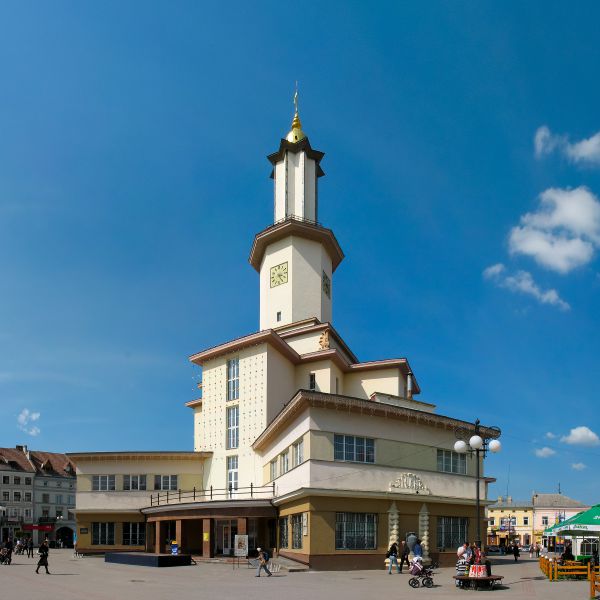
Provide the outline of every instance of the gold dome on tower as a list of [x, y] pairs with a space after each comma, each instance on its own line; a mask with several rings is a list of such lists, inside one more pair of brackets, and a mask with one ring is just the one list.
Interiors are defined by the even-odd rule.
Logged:
[[296, 143], [306, 138], [305, 134], [302, 130], [302, 125], [299, 117], [298, 104], [298, 91], [296, 87], [294, 98], [295, 113], [292, 121], [291, 128], [285, 139], [290, 142]]

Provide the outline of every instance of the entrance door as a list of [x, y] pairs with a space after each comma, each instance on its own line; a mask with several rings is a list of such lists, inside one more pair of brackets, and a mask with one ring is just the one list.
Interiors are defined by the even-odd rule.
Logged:
[[223, 553], [226, 557], [229, 555], [232, 547], [231, 540], [231, 528], [229, 523], [223, 525], [223, 533], [222, 542]]

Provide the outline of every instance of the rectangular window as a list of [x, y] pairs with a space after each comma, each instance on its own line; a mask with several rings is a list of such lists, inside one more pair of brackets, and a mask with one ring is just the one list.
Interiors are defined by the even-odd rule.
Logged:
[[548, 518], [547, 516], [543, 516], [542, 519], [542, 525], [544, 526], [548, 526]]
[[20, 491], [16, 491], [14, 492], [13, 493], [13, 498], [14, 502], [21, 502], [22, 496]]
[[[146, 475], [123, 475], [123, 489], [126, 491], [141, 491], [146, 490]], [[70, 499], [73, 496], [69, 496]]]
[[42, 517], [47, 518], [50, 516], [50, 510], [48, 507], [44, 507], [43, 509], [42, 507]]
[[289, 451], [286, 451], [280, 455], [280, 471], [281, 475], [286, 474], [289, 469]]
[[528, 526], [529, 524], [529, 517], [523, 517], [523, 524], [524, 526]]
[[17, 476], [14, 476], [14, 484], [16, 485], [20, 485], [21, 483], [21, 477]]
[[125, 522], [123, 525], [123, 545], [140, 546], [145, 545], [145, 523], [133, 522]]
[[334, 459], [339, 460], [356, 462], [371, 463], [375, 463], [375, 439], [353, 436], [334, 434]]
[[239, 358], [235, 358], [227, 361], [227, 400], [234, 400], [239, 398]]
[[[73, 495], [69, 495], [68, 498], [67, 503], [68, 501], [68, 505], [73, 506], [75, 505], [75, 496]], [[145, 484], [145, 480], [146, 476], [145, 475], [141, 477], [144, 477], [144, 488], [142, 489], [146, 489]]]
[[227, 486], [230, 493], [233, 491], [238, 489], [238, 456], [227, 456]]
[[3, 501], [8, 502], [10, 501], [10, 492], [8, 491], [3, 491], [2, 493], [2, 497]]
[[377, 537], [376, 533], [377, 517], [375, 513], [336, 513], [336, 524], [335, 539], [336, 549], [375, 549], [377, 546]]
[[335, 393], [338, 394], [339, 392], [339, 379], [337, 376], [335, 379]]
[[24, 517], [28, 519], [30, 519], [32, 515], [31, 514], [31, 509], [25, 509], [24, 512]]
[[55, 515], [57, 518], [62, 517], [63, 517], [63, 512], [62, 508], [57, 508], [55, 511]]
[[31, 485], [32, 483], [32, 478], [30, 477], [25, 477], [25, 485]]
[[177, 482], [177, 475], [155, 475], [154, 486], [154, 490], [174, 491], [178, 489]]
[[92, 483], [93, 483], [92, 487], [93, 491], [115, 491], [115, 475], [94, 475]]
[[50, 501], [50, 494], [45, 493], [43, 494], [42, 495], [42, 502], [45, 503], [49, 503]]
[[289, 548], [288, 531], [288, 517], [283, 517], [279, 519], [279, 548]]
[[292, 549], [302, 549], [302, 514], [291, 515], [292, 531]]
[[32, 493], [30, 492], [25, 492], [24, 497], [25, 501], [27, 502], [31, 502], [32, 500]]
[[62, 495], [56, 495], [55, 499], [55, 503], [57, 504], [61, 504], [63, 503], [63, 499]]
[[437, 467], [438, 471], [443, 472], [466, 475], [466, 455], [455, 452], [454, 451], [438, 449], [437, 452]]
[[114, 545], [114, 540], [115, 524], [112, 522], [92, 522], [92, 545]]
[[239, 405], [227, 407], [226, 415], [227, 427], [227, 449], [233, 449], [238, 448], [239, 444]]
[[295, 442], [292, 447], [293, 459], [293, 467], [298, 466], [304, 462], [303, 449], [303, 440], [302, 438]]
[[310, 373], [309, 376], [309, 390], [315, 391], [317, 389], [316, 384], [316, 374], [314, 373]]
[[438, 517], [437, 522], [437, 545], [438, 549], [449, 548], [454, 549], [463, 544], [468, 538], [468, 519], [461, 517]]
[[3, 476], [2, 479], [3, 484], [6, 485], [10, 484], [10, 480], [9, 476]]
[[277, 465], [277, 459], [275, 459], [270, 462], [270, 480], [272, 481], [278, 476]]
[[494, 526], [495, 524], [495, 518], [491, 517], [493, 518], [489, 518], [489, 522], [490, 526]]
[[282, 318], [282, 314], [281, 311], [278, 311], [276, 314], [276, 318], [277, 322], [280, 322]]

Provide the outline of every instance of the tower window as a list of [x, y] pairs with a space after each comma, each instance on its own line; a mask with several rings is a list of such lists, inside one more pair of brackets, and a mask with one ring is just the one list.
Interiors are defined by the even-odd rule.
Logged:
[[239, 358], [235, 358], [227, 361], [227, 400], [234, 400], [239, 398]]
[[281, 311], [278, 311], [276, 314], [276, 318], [277, 322], [280, 322], [282, 318], [282, 314]]
[[314, 373], [310, 373], [309, 376], [309, 389], [314, 391], [315, 389], [316, 391], [316, 374]]

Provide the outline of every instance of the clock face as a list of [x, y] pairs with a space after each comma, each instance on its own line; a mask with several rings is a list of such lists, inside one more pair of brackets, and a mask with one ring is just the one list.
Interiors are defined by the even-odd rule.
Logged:
[[285, 262], [278, 265], [271, 267], [270, 274], [270, 287], [272, 288], [277, 286], [288, 282], [288, 262]]
[[328, 296], [326, 297], [331, 298], [331, 281], [327, 274], [323, 271], [322, 278], [322, 286], [323, 292]]

